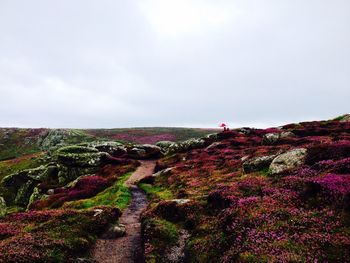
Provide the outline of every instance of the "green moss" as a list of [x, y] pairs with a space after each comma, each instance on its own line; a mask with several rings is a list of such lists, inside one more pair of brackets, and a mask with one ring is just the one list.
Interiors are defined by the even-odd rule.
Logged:
[[174, 199], [174, 195], [173, 194], [170, 190], [160, 186], [154, 186], [150, 184], [149, 184], [141, 183], [143, 184], [139, 184], [139, 187], [146, 192], [147, 196], [150, 198], [156, 198], [162, 200]]
[[175, 224], [163, 219], [153, 218], [148, 218], [145, 223], [147, 225], [151, 227], [153, 232], [154, 232], [154, 237], [159, 241], [163, 242], [167, 244], [176, 244], [176, 241], [177, 243], [179, 237], [177, 227]]
[[105, 205], [109, 205], [116, 206], [122, 210], [126, 208], [129, 203], [131, 199], [131, 194], [128, 188], [124, 185], [125, 181], [129, 178], [132, 173], [127, 173], [120, 177], [114, 184], [114, 185], [106, 189], [102, 192], [92, 198], [75, 201], [66, 203], [65, 207], [80, 209], [84, 209], [96, 206]]
[[146, 226], [147, 231], [146, 235], [151, 239], [151, 243], [155, 250], [150, 253], [146, 255], [146, 263], [160, 262], [164, 262], [164, 252], [171, 247], [176, 244], [179, 238], [178, 230], [176, 225], [168, 221], [162, 219], [154, 218], [147, 218], [143, 223], [144, 226]]

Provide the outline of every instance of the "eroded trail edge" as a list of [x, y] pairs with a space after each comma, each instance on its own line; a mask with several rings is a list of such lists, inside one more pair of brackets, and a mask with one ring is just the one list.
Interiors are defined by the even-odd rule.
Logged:
[[136, 186], [136, 183], [141, 179], [153, 173], [156, 161], [141, 161], [141, 164], [138, 168], [129, 178], [124, 184], [129, 187], [132, 195], [132, 200], [129, 206], [123, 213], [118, 222], [126, 226], [126, 236], [115, 239], [98, 239], [93, 250], [92, 256], [94, 260], [100, 263], [121, 263], [142, 262], [141, 235], [141, 231], [140, 214], [146, 207], [148, 203], [146, 195], [143, 191]]

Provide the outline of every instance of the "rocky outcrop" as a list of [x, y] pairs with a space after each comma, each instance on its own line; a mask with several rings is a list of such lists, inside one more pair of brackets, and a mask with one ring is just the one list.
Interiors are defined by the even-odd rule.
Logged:
[[161, 153], [161, 148], [155, 145], [147, 144], [142, 144], [138, 145], [134, 145], [129, 151], [128, 149], [128, 155], [133, 158], [138, 159], [147, 159], [159, 157], [159, 156]]
[[275, 143], [281, 139], [296, 137], [294, 136], [296, 135], [291, 132], [287, 131], [288, 132], [274, 133], [268, 133], [263, 136], [263, 144], [268, 145], [274, 144]]
[[[175, 143], [177, 142], [162, 142], [157, 144], [161, 149], [162, 153], [165, 155], [176, 153], [185, 152], [190, 150], [199, 148], [203, 148], [209, 145], [213, 140], [213, 139], [205, 138], [194, 138], [181, 142]], [[212, 135], [211, 134], [211, 138], [214, 136]]]
[[297, 148], [299, 149], [294, 149], [277, 156], [272, 162], [269, 169], [271, 174], [278, 174], [295, 168], [300, 166], [304, 163], [307, 150], [304, 148]]
[[124, 155], [127, 154], [127, 147], [123, 144], [118, 142], [112, 141], [105, 141], [103, 142], [93, 142], [88, 144], [88, 147], [91, 147], [96, 149], [100, 152], [105, 152], [109, 154], [114, 157], [119, 157]]
[[48, 150], [59, 145], [70, 136], [70, 131], [61, 129], [55, 129], [51, 130], [45, 130], [41, 135], [38, 140], [38, 144], [40, 148], [44, 150]]
[[2, 179], [1, 185], [7, 189], [5, 198], [7, 203], [12, 203], [19, 206], [26, 207], [32, 194], [34, 189], [43, 179], [47, 177], [50, 172], [49, 168], [44, 166], [39, 167], [34, 169], [29, 169], [18, 172], [7, 176]]
[[68, 146], [58, 150], [56, 153], [56, 159], [59, 166], [58, 180], [60, 184], [64, 184], [74, 180], [82, 175], [90, 174], [94, 174], [98, 169], [103, 162], [103, 158], [107, 156], [107, 153], [100, 152], [96, 149], [91, 147], [75, 146]]
[[270, 156], [266, 156], [256, 157], [248, 160], [243, 163], [243, 169], [244, 173], [249, 173], [253, 172], [260, 171], [269, 167], [272, 161], [275, 159], [276, 155], [268, 155]]

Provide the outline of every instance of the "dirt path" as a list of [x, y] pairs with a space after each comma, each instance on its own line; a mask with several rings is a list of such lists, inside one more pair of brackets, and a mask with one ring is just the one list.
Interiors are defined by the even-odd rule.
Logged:
[[155, 161], [141, 161], [141, 164], [124, 184], [130, 188], [132, 195], [132, 200], [128, 208], [123, 213], [118, 222], [126, 226], [127, 236], [114, 239], [98, 239], [93, 251], [93, 259], [100, 263], [121, 263], [142, 262], [141, 237], [141, 226], [139, 218], [142, 210], [146, 208], [148, 202], [145, 193], [136, 186], [135, 183], [146, 176], [150, 175], [153, 173], [155, 165]]

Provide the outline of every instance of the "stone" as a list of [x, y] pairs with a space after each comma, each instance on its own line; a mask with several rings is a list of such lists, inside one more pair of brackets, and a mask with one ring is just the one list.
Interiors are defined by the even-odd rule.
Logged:
[[272, 161], [275, 159], [276, 155], [268, 155], [270, 156], [265, 156], [257, 157], [247, 160], [243, 163], [243, 170], [245, 173], [249, 173], [253, 172], [260, 171], [269, 167]]
[[191, 201], [190, 199], [173, 199], [169, 201], [174, 202], [175, 202], [175, 203], [180, 205], [185, 204]]
[[278, 141], [279, 137], [280, 138], [278, 133], [268, 133], [264, 135], [263, 138], [263, 143], [266, 144], [273, 144]]
[[108, 229], [103, 235], [102, 238], [107, 239], [115, 239], [119, 237], [122, 237], [126, 235], [126, 229], [125, 225], [121, 224], [114, 224], [116, 225], [111, 225]]
[[277, 133], [268, 133], [263, 136], [263, 144], [270, 145], [276, 143], [278, 140], [293, 137], [295, 137], [295, 134], [291, 132], [287, 131], [283, 131], [285, 132]]
[[305, 148], [298, 148], [286, 152], [277, 156], [272, 162], [270, 165], [270, 171], [271, 175], [281, 173], [295, 168], [300, 166], [304, 164], [305, 158], [307, 151]]
[[6, 215], [7, 209], [6, 203], [3, 197], [0, 196], [0, 217], [2, 217]]
[[155, 145], [147, 144], [142, 144], [138, 145], [134, 145], [128, 152], [128, 155], [133, 158], [138, 159], [146, 159], [158, 157], [161, 153], [161, 148]]
[[171, 154], [181, 152], [185, 152], [190, 150], [200, 148], [205, 148], [203, 147], [207, 146], [207, 142], [205, 139], [201, 138], [193, 138], [182, 142], [176, 143], [171, 144], [168, 149], [167, 148], [166, 154]]
[[124, 155], [127, 153], [127, 149], [125, 145], [121, 143], [113, 141], [106, 141], [104, 142], [93, 142], [88, 144], [89, 147], [92, 147], [96, 149], [100, 152], [104, 152], [109, 154], [114, 157], [119, 157]]
[[91, 147], [75, 146], [68, 146], [66, 147], [60, 148], [56, 153], [57, 162], [60, 164], [67, 166], [74, 167], [95, 167], [100, 166], [102, 162], [102, 158], [107, 154], [99, 152], [97, 149]]
[[27, 206], [37, 183], [36, 184], [33, 180], [29, 180], [25, 183], [18, 189], [15, 200], [14, 201], [15, 204], [22, 207], [26, 207]]
[[48, 169], [44, 166], [40, 166], [40, 167], [32, 169], [28, 169], [17, 172], [18, 173], [11, 174], [3, 178], [1, 184], [7, 191], [12, 193], [10, 196], [6, 197], [6, 202], [11, 205], [14, 204], [22, 207], [26, 207], [32, 194], [35, 187], [40, 183], [43, 178], [47, 178]]
[[72, 133], [68, 130], [60, 129], [55, 129], [53, 130], [48, 130], [43, 132], [38, 140], [38, 144], [41, 149], [45, 150], [49, 150], [59, 145], [63, 145], [62, 144], [71, 134]]
[[159, 177], [166, 175], [169, 175], [174, 168], [172, 167], [168, 168], [167, 168], [157, 172], [140, 180], [139, 182], [142, 183], [152, 184], [154, 183], [156, 178]]

